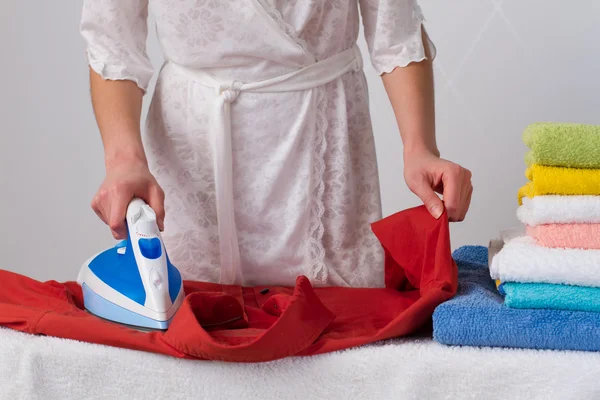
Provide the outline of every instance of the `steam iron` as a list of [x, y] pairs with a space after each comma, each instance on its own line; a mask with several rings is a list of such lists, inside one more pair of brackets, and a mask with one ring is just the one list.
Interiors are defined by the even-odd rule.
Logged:
[[126, 216], [128, 231], [128, 239], [120, 242], [114, 247], [104, 251], [89, 259], [80, 270], [77, 281], [82, 288], [85, 308], [89, 312], [104, 319], [147, 330], [167, 330], [174, 315], [182, 303], [184, 296], [182, 279], [180, 273], [170, 262], [157, 225], [155, 212], [141, 199], [133, 199], [128, 206]]

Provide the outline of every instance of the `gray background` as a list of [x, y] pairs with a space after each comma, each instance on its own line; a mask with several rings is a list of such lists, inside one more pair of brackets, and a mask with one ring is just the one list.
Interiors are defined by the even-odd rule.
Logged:
[[[600, 124], [600, 45], [600, 2], [596, 0], [421, 0], [429, 33], [439, 49], [436, 65], [438, 143], [444, 157], [460, 163], [473, 170], [475, 191], [472, 208], [466, 222], [452, 225], [453, 248], [465, 244], [484, 244], [501, 229], [515, 225], [516, 192], [524, 182], [523, 146], [520, 137], [527, 124], [537, 121], [569, 121]], [[104, 175], [102, 148], [90, 105], [84, 47], [78, 31], [81, 6], [79, 2], [61, 1], [26, 2], [15, 0], [1, 0], [0, 5], [0, 48], [2, 52], [0, 100], [0, 119], [2, 130], [0, 137], [0, 213], [1, 267], [41, 279], [73, 280], [83, 262], [91, 255], [114, 242], [109, 232], [96, 217], [88, 205]], [[384, 211], [386, 215], [418, 204], [418, 200], [406, 189], [402, 175], [401, 143], [392, 112], [380, 80], [367, 65], [383, 192]], [[149, 52], [156, 66], [162, 62], [155, 36], [150, 35]]]

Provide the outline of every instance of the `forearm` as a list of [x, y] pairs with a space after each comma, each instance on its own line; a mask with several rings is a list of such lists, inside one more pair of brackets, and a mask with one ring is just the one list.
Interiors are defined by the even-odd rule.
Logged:
[[[473, 188], [471, 182], [471, 172], [457, 164], [440, 158], [435, 135], [435, 115], [434, 86], [431, 50], [428, 46], [428, 40], [423, 33], [423, 42], [425, 46], [426, 59], [420, 62], [412, 63], [403, 68], [397, 68], [390, 73], [383, 76], [383, 82], [394, 110], [404, 146], [404, 177], [410, 190], [417, 195], [434, 218], [440, 218], [446, 209], [449, 221], [463, 221], [470, 205]], [[442, 201], [436, 193], [443, 195]]]
[[427, 151], [439, 156], [435, 135], [435, 110], [433, 72], [431, 59], [425, 36], [423, 40], [426, 48], [427, 59], [417, 63], [412, 63], [405, 67], [396, 69], [390, 73], [382, 75], [382, 79], [395, 114], [404, 146], [404, 152]]
[[92, 102], [97, 122], [102, 138], [107, 166], [117, 162], [129, 160], [142, 161], [146, 160], [141, 137], [140, 126], [143, 92], [133, 81], [115, 81], [105, 80], [90, 68], [90, 79]]

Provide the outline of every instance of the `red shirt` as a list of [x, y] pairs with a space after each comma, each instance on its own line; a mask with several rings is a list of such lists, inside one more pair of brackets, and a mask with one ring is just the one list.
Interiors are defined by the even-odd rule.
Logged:
[[20, 331], [165, 354], [178, 357], [243, 362], [268, 361], [295, 355], [310, 355], [334, 351], [385, 339], [411, 334], [428, 323], [435, 307], [455, 294], [457, 287], [457, 268], [451, 256], [448, 221], [445, 213], [439, 220], [433, 219], [423, 206], [401, 212], [374, 224], [372, 228], [386, 251], [385, 289], [341, 288], [312, 288], [307, 277], [298, 277], [295, 288], [271, 287], [246, 288], [190, 281], [183, 282], [186, 298], [167, 332], [145, 333], [100, 319], [84, 311], [81, 288], [74, 282], [60, 283], [53, 281], [43, 283], [14, 273], [0, 270], [0, 325]]

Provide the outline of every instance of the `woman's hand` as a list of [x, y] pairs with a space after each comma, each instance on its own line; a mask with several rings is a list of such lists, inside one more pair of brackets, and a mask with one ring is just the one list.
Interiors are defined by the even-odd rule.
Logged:
[[[455, 222], [464, 220], [470, 205], [473, 188], [471, 181], [471, 172], [459, 165], [443, 159], [428, 150], [419, 152], [410, 152], [404, 155], [404, 176], [409, 189], [421, 199], [433, 217], [437, 219], [442, 215], [445, 206], [450, 221]], [[437, 196], [435, 192], [443, 194], [443, 201]]]
[[93, 107], [104, 147], [106, 170], [106, 177], [92, 202], [92, 207], [96, 213], [110, 228], [115, 239], [124, 239], [127, 235], [125, 218], [128, 205], [135, 196], [144, 200], [156, 213], [158, 226], [162, 231], [164, 224], [164, 193], [149, 170], [140, 134], [140, 118], [144, 91], [134, 82], [126, 80], [105, 80], [90, 67], [90, 79]]
[[108, 166], [105, 179], [92, 202], [92, 207], [101, 220], [109, 226], [113, 235], [117, 239], [123, 239], [127, 238], [126, 217], [126, 211], [129, 203], [135, 197], [143, 199], [155, 211], [159, 228], [163, 231], [165, 214], [164, 207], [164, 193], [151, 173], [145, 161], [137, 161], [119, 162]]

